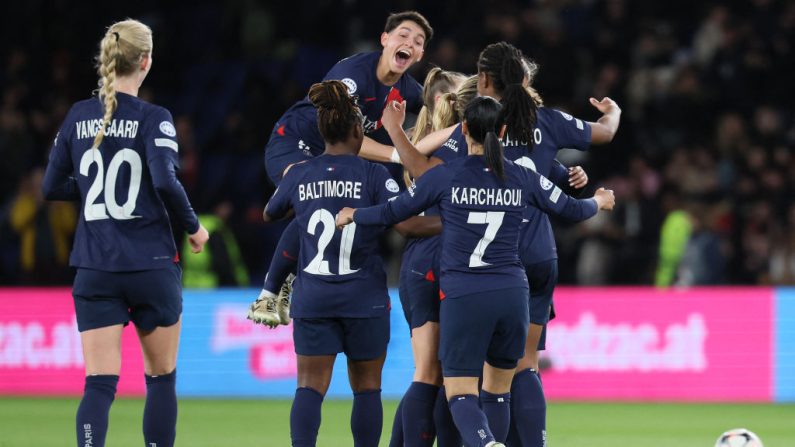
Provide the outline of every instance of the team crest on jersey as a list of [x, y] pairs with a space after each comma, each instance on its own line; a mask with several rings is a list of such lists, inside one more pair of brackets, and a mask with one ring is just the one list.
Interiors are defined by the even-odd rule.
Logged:
[[175, 137], [176, 135], [176, 131], [174, 125], [170, 122], [168, 121], [164, 121], [160, 123], [159, 128], [162, 133], [166, 135], [171, 137]]
[[564, 112], [560, 111], [559, 112], [566, 120], [571, 121], [573, 118], [573, 116]]
[[399, 191], [399, 187], [396, 181], [395, 180], [390, 178], [386, 181], [385, 185], [387, 190], [391, 192], [396, 193]]
[[357, 90], [357, 85], [355, 81], [353, 79], [349, 78], [345, 78], [340, 81], [348, 88], [349, 95], [350, 94], [354, 94]]
[[549, 190], [554, 186], [552, 182], [544, 176], [540, 176], [540, 184], [543, 190]]

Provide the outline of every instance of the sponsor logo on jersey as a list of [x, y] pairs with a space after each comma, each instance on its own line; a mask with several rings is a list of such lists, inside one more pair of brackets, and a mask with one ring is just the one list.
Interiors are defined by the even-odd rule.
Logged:
[[458, 146], [458, 142], [456, 139], [450, 138], [443, 145], [443, 147], [446, 147], [452, 150], [457, 153], [459, 149]]
[[399, 191], [399, 187], [396, 181], [395, 180], [390, 178], [386, 181], [385, 185], [387, 190], [391, 192], [396, 193]]
[[162, 133], [166, 135], [171, 137], [175, 137], [176, 135], [176, 131], [174, 126], [171, 122], [167, 121], [164, 121], [159, 124], [159, 128]]
[[357, 85], [356, 83], [353, 79], [349, 78], [345, 78], [340, 81], [344, 84], [345, 84], [348, 89], [349, 94], [354, 94], [357, 90]]

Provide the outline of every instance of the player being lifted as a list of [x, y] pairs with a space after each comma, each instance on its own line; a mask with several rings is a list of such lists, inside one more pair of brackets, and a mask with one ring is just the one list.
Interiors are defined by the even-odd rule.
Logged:
[[178, 163], [176, 133], [170, 113], [165, 109], [136, 98], [140, 87], [152, 66], [152, 34], [150, 28], [135, 20], [125, 20], [111, 25], [101, 41], [97, 59], [100, 82], [99, 96], [75, 104], [67, 115], [51, 151], [44, 182], [44, 195], [49, 200], [79, 200], [82, 208], [69, 264], [77, 268], [73, 292], [78, 327], [81, 337], [86, 373], [84, 393], [76, 415], [77, 445], [105, 446], [110, 406], [114, 399], [121, 366], [121, 339], [123, 327], [131, 321], [135, 324], [142, 348], [145, 369], [146, 397], [143, 416], [143, 434], [146, 445], [173, 446], [176, 434], [177, 402], [175, 390], [177, 350], [181, 324], [181, 273], [166, 204], [188, 234], [193, 252], [200, 252], [208, 239], [207, 231], [201, 226], [175, 173]]
[[[363, 113], [365, 134], [360, 156], [377, 161], [400, 161], [395, 150], [378, 143], [369, 136], [385, 141], [385, 132], [379, 131], [381, 114], [387, 101], [405, 100], [410, 111], [417, 113], [422, 105], [421, 86], [406, 71], [421, 59], [428, 42], [432, 37], [433, 31], [428, 22], [422, 15], [413, 10], [389, 15], [380, 38], [382, 51], [356, 54], [340, 61], [325, 75], [325, 80], [340, 79], [356, 99], [356, 104]], [[265, 150], [266, 169], [271, 180], [278, 186], [285, 173], [292, 165], [311, 159], [324, 151], [324, 142], [318, 130], [317, 113], [307, 98], [297, 103], [286, 112], [275, 125]], [[271, 326], [288, 323], [289, 286], [282, 287], [289, 274], [295, 271], [298, 243], [298, 237], [296, 225], [291, 222], [285, 229], [277, 245], [259, 297], [251, 306], [248, 319]]]
[[[517, 362], [523, 355], [528, 323], [529, 303], [527, 278], [519, 260], [518, 238], [525, 208], [531, 205], [572, 220], [581, 220], [594, 215], [599, 208], [612, 209], [614, 202], [612, 191], [599, 189], [593, 199], [573, 200], [544, 177], [504, 159], [496, 128], [501, 107], [494, 99], [485, 97], [473, 100], [467, 108], [462, 129], [467, 140], [469, 156], [435, 167], [418, 179], [415, 186], [386, 204], [360, 209], [343, 208], [337, 216], [337, 224], [342, 226], [354, 223], [360, 228], [369, 225], [386, 225], [401, 221], [437, 203], [444, 223], [442, 238], [440, 294], [441, 299], [439, 352], [450, 410], [466, 446], [499, 446], [506, 439], [510, 420], [510, 385]], [[482, 372], [483, 386], [478, 400], [478, 379]]]
[[[290, 422], [292, 446], [315, 446], [320, 425], [321, 403], [329, 385], [336, 354], [342, 352], [346, 353], [351, 386], [354, 396], [351, 424], [355, 446], [378, 446], [383, 420], [380, 391], [382, 370], [390, 333], [389, 311], [390, 307], [385, 274], [379, 252], [378, 237], [384, 228], [351, 226], [341, 231], [336, 231], [334, 216], [343, 206], [367, 206], [385, 202], [398, 194], [399, 186], [384, 167], [357, 157], [364, 137], [363, 115], [343, 82], [332, 80], [313, 85], [309, 92], [309, 100], [317, 107], [319, 129], [325, 141], [325, 153], [292, 167], [267, 205], [264, 214], [265, 221], [283, 217], [292, 209], [300, 238], [299, 260], [291, 312], [294, 326], [293, 336], [297, 356], [298, 384], [291, 412]], [[414, 218], [411, 222], [400, 223], [403, 228], [434, 221]], [[440, 225], [437, 221], [430, 231], [438, 233]]]

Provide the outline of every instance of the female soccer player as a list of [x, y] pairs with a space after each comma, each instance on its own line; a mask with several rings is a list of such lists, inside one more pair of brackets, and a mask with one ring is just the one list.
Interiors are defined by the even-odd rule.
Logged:
[[337, 353], [344, 352], [348, 359], [348, 370], [354, 398], [351, 425], [356, 446], [378, 446], [382, 427], [381, 374], [389, 338], [389, 301], [378, 241], [382, 228], [351, 226], [340, 232], [335, 231], [334, 214], [343, 206], [365, 206], [383, 203], [397, 195], [398, 185], [385, 168], [357, 157], [364, 137], [362, 113], [343, 82], [332, 80], [313, 85], [309, 92], [309, 100], [318, 108], [318, 123], [326, 148], [322, 155], [292, 167], [265, 208], [264, 217], [267, 222], [283, 216], [292, 208], [300, 236], [300, 255], [291, 312], [294, 326], [294, 340], [297, 357], [298, 383], [290, 417], [293, 446], [315, 446], [319, 427], [321, 403], [330, 383], [333, 366]]
[[[526, 79], [525, 58], [520, 51], [507, 42], [488, 45], [481, 53], [478, 61], [479, 93], [497, 98], [504, 105], [500, 119], [507, 129], [502, 139], [506, 158], [548, 177], [557, 151], [562, 148], [587, 149], [590, 144], [604, 144], [611, 141], [618, 128], [621, 110], [609, 97], [601, 101], [591, 98], [590, 103], [604, 115], [596, 122], [586, 122], [560, 111], [540, 106], [525, 87]], [[542, 447], [546, 437], [545, 424], [546, 406], [538, 372], [538, 349], [544, 349], [544, 331], [549, 319], [553, 293], [558, 274], [556, 248], [548, 216], [536, 208], [528, 208], [525, 218], [529, 222], [523, 228], [520, 238], [520, 253], [530, 286], [530, 322], [525, 354], [519, 364], [512, 388], [513, 431], [509, 444], [519, 445], [519, 438], [523, 447]]]
[[[350, 95], [355, 95], [357, 105], [363, 113], [365, 136], [360, 156], [377, 161], [399, 161], [396, 151], [378, 143], [370, 137], [384, 141], [384, 131], [379, 132], [381, 114], [387, 101], [406, 100], [410, 111], [418, 112], [422, 105], [422, 87], [406, 72], [414, 64], [420, 60], [433, 34], [430, 24], [422, 15], [414, 11], [406, 11], [388, 16], [380, 41], [383, 51], [356, 54], [340, 61], [326, 74], [324, 80], [339, 79], [345, 84]], [[278, 186], [285, 172], [294, 164], [311, 159], [323, 152], [325, 146], [322, 137], [318, 131], [317, 112], [306, 97], [294, 105], [276, 123], [265, 149], [265, 164], [269, 177]], [[298, 246], [297, 228], [291, 222], [285, 229], [278, 243], [259, 297], [252, 305], [249, 314], [250, 319], [273, 326], [290, 322], [285, 308], [288, 304], [289, 288], [278, 294], [286, 278], [295, 268]]]
[[[466, 446], [496, 446], [506, 439], [510, 414], [510, 385], [516, 363], [523, 353], [528, 321], [528, 284], [519, 259], [517, 242], [524, 210], [528, 205], [538, 206], [547, 211], [574, 220], [581, 220], [592, 216], [600, 209], [612, 209], [614, 202], [612, 191], [599, 189], [593, 199], [579, 200], [571, 199], [544, 177], [505, 160], [496, 133], [496, 125], [501, 106], [493, 98], [476, 98], [466, 109], [463, 131], [467, 139], [469, 156], [435, 167], [417, 180], [415, 187], [386, 204], [360, 209], [343, 208], [337, 216], [337, 225], [385, 225], [400, 221], [438, 203], [444, 225], [442, 235], [441, 272], [440, 358], [451, 412]], [[481, 410], [478, 403], [478, 378], [483, 372], [483, 386], [480, 395]]]
[[143, 352], [147, 393], [143, 417], [143, 432], [146, 445], [173, 446], [176, 433], [177, 402], [175, 390], [177, 350], [181, 324], [181, 272], [165, 204], [169, 206], [188, 233], [192, 251], [199, 253], [208, 239], [207, 231], [201, 226], [175, 173], [178, 163], [176, 134], [171, 115], [166, 109], [138, 99], [137, 94], [152, 65], [152, 34], [150, 28], [136, 20], [125, 20], [111, 25], [101, 41], [97, 67], [100, 76], [98, 96], [75, 104], [69, 112], [54, 142], [44, 180], [44, 195], [49, 200], [80, 200], [82, 209], [70, 261], [77, 269], [73, 291], [78, 328], [80, 332], [86, 369], [85, 389], [76, 417], [77, 445], [105, 446], [109, 409], [114, 399], [121, 365], [121, 337], [123, 327], [131, 321], [135, 324]]

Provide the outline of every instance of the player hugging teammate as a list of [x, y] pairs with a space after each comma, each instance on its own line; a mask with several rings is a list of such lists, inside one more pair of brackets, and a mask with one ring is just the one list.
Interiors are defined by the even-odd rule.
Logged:
[[[299, 260], [292, 304], [299, 384], [291, 415], [292, 445], [315, 445], [320, 419], [320, 406], [329, 382], [334, 358], [339, 351], [347, 354], [354, 402], [351, 424], [356, 446], [377, 446], [381, 429], [380, 383], [389, 326], [385, 279], [373, 237], [386, 226], [397, 224], [401, 233], [413, 237], [404, 254], [400, 283], [401, 304], [411, 329], [416, 372], [396, 415], [390, 446], [432, 446], [436, 436], [439, 446], [544, 446], [546, 409], [538, 372], [538, 349], [543, 349], [545, 327], [552, 314], [552, 294], [557, 278], [557, 257], [547, 212], [577, 221], [614, 206], [613, 192], [600, 188], [592, 199], [576, 200], [563, 191], [584, 186], [588, 180], [581, 168], [566, 169], [554, 157], [560, 148], [584, 149], [611, 141], [619, 124], [620, 109], [610, 98], [590, 101], [604, 116], [592, 123], [544, 106], [531, 84], [536, 67], [518, 49], [504, 42], [486, 46], [477, 60], [477, 75], [469, 78], [435, 68], [426, 79], [424, 96], [406, 70], [420, 58], [433, 30], [418, 12], [391, 14], [381, 38], [383, 52], [359, 54], [339, 62], [326, 76], [327, 81], [312, 87], [309, 97], [293, 106], [276, 124], [265, 152], [269, 176], [279, 187], [266, 208], [266, 220], [294, 210], [296, 217], [282, 236], [259, 298], [252, 306], [248, 318], [271, 326], [288, 323], [289, 288], [278, 289]], [[411, 179], [408, 191], [398, 196], [398, 184], [381, 168], [354, 155], [377, 161], [402, 161]], [[430, 119], [422, 119], [411, 141], [401, 128], [406, 111], [417, 112], [421, 96]], [[384, 146], [365, 135], [384, 126], [390, 145]]]

